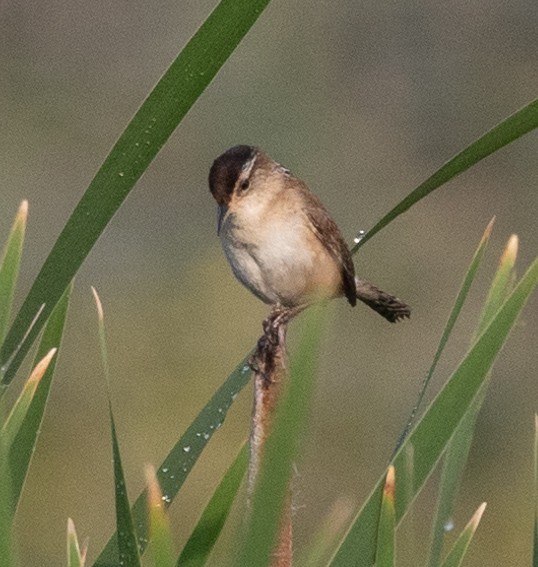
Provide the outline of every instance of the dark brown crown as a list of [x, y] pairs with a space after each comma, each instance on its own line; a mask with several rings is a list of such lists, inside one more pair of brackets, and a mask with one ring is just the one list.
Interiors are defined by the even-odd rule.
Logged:
[[253, 158], [256, 152], [256, 148], [245, 145], [237, 145], [227, 150], [222, 154], [216, 158], [211, 167], [209, 175], [209, 187], [212, 194], [218, 204], [227, 204], [230, 200], [235, 185], [243, 167], [247, 161]]

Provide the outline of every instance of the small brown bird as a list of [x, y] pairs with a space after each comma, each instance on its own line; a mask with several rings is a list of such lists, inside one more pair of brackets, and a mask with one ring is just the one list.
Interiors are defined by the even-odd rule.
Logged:
[[351, 255], [339, 229], [319, 199], [311, 193], [306, 184], [257, 148], [245, 145], [238, 145], [227, 150], [214, 161], [210, 170], [209, 183], [210, 190], [218, 205], [218, 231], [226, 256], [237, 279], [263, 301], [272, 306], [275, 316], [297, 313], [316, 300], [344, 296], [353, 307], [358, 299], [392, 322], [411, 316], [409, 307], [397, 298], [382, 291], [371, 283], [356, 277]]

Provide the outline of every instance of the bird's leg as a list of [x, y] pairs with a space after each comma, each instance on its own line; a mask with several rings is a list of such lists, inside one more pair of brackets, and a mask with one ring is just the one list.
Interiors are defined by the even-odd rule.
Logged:
[[258, 341], [256, 351], [249, 360], [249, 364], [253, 371], [258, 373], [265, 377], [269, 377], [274, 367], [274, 358], [278, 347], [284, 345], [287, 326], [290, 320], [296, 316], [306, 308], [308, 304], [292, 307], [285, 307], [279, 304], [273, 306], [269, 315], [263, 322], [263, 334]]

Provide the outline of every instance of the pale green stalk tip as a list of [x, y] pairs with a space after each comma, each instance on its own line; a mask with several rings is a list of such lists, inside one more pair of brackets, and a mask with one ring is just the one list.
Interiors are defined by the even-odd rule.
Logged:
[[150, 508], [154, 508], [161, 507], [162, 502], [161, 497], [161, 492], [156, 475], [155, 467], [150, 464], [145, 464], [144, 470], [146, 481], [148, 488], [147, 498]]
[[488, 224], [484, 232], [481, 242], [481, 244], [486, 241], [488, 240], [491, 235], [496, 218], [494, 215]]
[[16, 223], [19, 224], [25, 225], [27, 220], [28, 212], [28, 200], [24, 199], [19, 207], [16, 217]]
[[91, 290], [95, 301], [99, 320], [102, 321], [104, 320], [104, 313], [101, 300], [95, 287], [91, 286]]
[[48, 353], [41, 359], [35, 367], [30, 376], [28, 380], [28, 384], [32, 384], [37, 386], [47, 370], [53, 357], [54, 357], [58, 349], [56, 347], [51, 349], [50, 349]]
[[384, 496], [390, 503], [394, 504], [395, 490], [395, 467], [392, 465], [390, 465], [387, 471], [385, 483], [384, 488]]
[[471, 519], [469, 523], [469, 525], [473, 533], [477, 528], [481, 520], [483, 514], [486, 508], [487, 504], [486, 502], [483, 502], [478, 508]]
[[509, 239], [501, 257], [499, 263], [501, 266], [505, 264], [513, 265], [517, 257], [519, 241], [517, 234], [512, 234]]

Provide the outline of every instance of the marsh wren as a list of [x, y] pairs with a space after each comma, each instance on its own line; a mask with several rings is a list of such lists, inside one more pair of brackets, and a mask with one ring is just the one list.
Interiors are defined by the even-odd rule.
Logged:
[[275, 321], [297, 313], [316, 300], [345, 296], [353, 307], [358, 299], [393, 323], [410, 315], [410, 308], [397, 298], [381, 290], [367, 281], [356, 277], [350, 252], [337, 225], [321, 202], [309, 189], [305, 183], [256, 147], [239, 145], [227, 150], [212, 163], [209, 176], [210, 190], [218, 205], [218, 231], [226, 256], [237, 279], [264, 302], [271, 305]]

